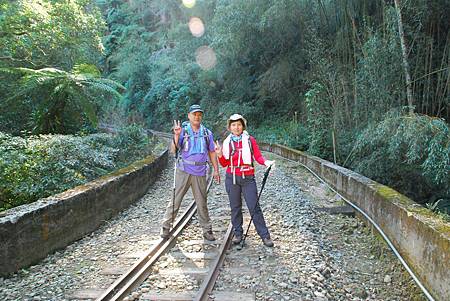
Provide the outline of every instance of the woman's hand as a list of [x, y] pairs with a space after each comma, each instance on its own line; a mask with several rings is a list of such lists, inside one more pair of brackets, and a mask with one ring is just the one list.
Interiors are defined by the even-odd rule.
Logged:
[[265, 166], [268, 167], [272, 166], [273, 168], [275, 165], [275, 161], [271, 160], [266, 160], [264, 163]]
[[214, 144], [215, 148], [215, 152], [218, 157], [222, 157], [223, 155], [222, 148], [219, 142], [220, 141], [215, 141]]

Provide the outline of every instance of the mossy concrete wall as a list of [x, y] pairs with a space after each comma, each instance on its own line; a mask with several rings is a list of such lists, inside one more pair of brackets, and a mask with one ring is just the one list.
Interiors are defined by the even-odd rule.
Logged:
[[436, 300], [450, 300], [450, 225], [437, 218], [431, 211], [415, 203], [407, 197], [388, 187], [378, 183], [352, 171], [336, 165], [330, 162], [281, 145], [273, 145], [260, 143], [262, 149], [299, 162], [310, 168], [341, 194], [360, 208], [376, 222], [390, 239], [396, 248], [421, 281], [430, 292]]
[[4, 276], [36, 263], [55, 250], [60, 249], [94, 231], [105, 221], [109, 219], [143, 196], [162, 170], [167, 164], [169, 152], [165, 151], [158, 157], [150, 156], [127, 167], [88, 183], [47, 198], [39, 200], [35, 203], [24, 205], [2, 212], [0, 219], [0, 275]]

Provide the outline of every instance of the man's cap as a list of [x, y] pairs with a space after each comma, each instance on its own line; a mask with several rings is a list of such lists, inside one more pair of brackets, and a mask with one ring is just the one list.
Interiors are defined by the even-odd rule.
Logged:
[[204, 112], [200, 105], [196, 104], [194, 104], [190, 106], [189, 109], [189, 113], [200, 112], [204, 113], [202, 112]]
[[231, 123], [235, 121], [241, 120], [243, 125], [244, 131], [247, 127], [247, 122], [245, 118], [242, 115], [238, 114], [234, 114], [230, 116], [227, 122], [227, 128], [229, 128]]

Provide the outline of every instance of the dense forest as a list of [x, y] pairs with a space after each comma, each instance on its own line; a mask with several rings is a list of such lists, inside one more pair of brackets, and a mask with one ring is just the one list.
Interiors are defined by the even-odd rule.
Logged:
[[[188, 105], [199, 102], [206, 110], [204, 122], [218, 134], [224, 130], [226, 117], [238, 111], [248, 119], [250, 132], [262, 140], [284, 144], [337, 163], [390, 186], [433, 209], [444, 210], [450, 208], [450, 69], [450, 0], [169, 0], [74, 0], [58, 1], [46, 0], [10, 1], [0, 0], [0, 129], [4, 146], [15, 136], [28, 137], [41, 134], [85, 135], [95, 133], [99, 121], [118, 126], [134, 123], [148, 128], [169, 130], [172, 119], [183, 119]], [[0, 172], [5, 173], [5, 164], [11, 159], [0, 153]]]

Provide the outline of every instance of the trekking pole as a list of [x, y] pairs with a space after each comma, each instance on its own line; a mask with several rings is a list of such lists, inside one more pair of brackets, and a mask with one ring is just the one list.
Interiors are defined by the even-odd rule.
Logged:
[[175, 204], [174, 206], [175, 198], [176, 179], [177, 164], [178, 160], [178, 149], [177, 144], [175, 141], [175, 139], [173, 139], [173, 142], [175, 146], [175, 152], [174, 156], [175, 160], [174, 169], [173, 179], [172, 196], [172, 205], [171, 224], [171, 229], [173, 228], [174, 220], [174, 210]]
[[261, 187], [253, 212], [253, 214], [251, 214], [251, 218], [245, 233], [243, 238], [241, 241], [240, 245], [240, 249], [242, 249], [245, 243], [246, 238], [250, 227], [253, 220], [253, 216], [256, 211], [256, 207], [257, 209], [259, 205], [259, 201], [263, 190], [270, 171], [272, 166], [270, 166], [266, 169], [262, 182]]

